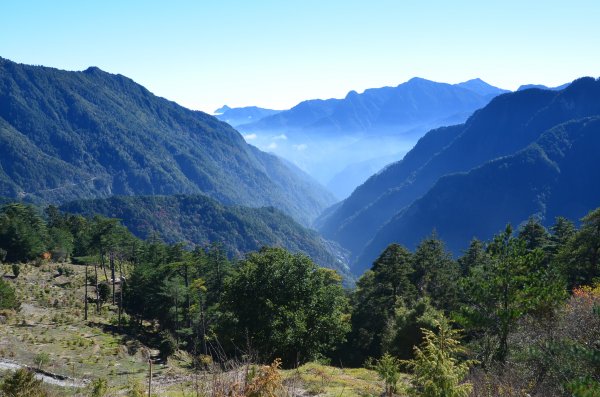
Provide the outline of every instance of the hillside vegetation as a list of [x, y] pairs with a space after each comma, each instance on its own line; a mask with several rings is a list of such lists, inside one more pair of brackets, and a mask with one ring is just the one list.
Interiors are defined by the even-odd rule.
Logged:
[[82, 72], [71, 72], [44, 67], [19, 64], [0, 58], [0, 195], [37, 202], [58, 204], [77, 199], [102, 198], [117, 195], [203, 193], [227, 205], [237, 204], [254, 207], [275, 206], [307, 226], [326, 206], [333, 204], [334, 198], [322, 187], [275, 157], [246, 144], [241, 135], [230, 126], [205, 113], [189, 110], [155, 95], [126, 77], [107, 73], [93, 66]]

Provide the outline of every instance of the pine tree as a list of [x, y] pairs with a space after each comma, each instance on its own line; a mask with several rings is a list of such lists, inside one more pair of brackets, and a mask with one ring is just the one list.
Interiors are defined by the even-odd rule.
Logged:
[[462, 351], [458, 337], [458, 331], [452, 329], [445, 320], [437, 323], [438, 333], [423, 328], [424, 341], [420, 347], [415, 347], [415, 358], [404, 362], [414, 371], [412, 382], [413, 386], [411, 390], [414, 396], [423, 397], [467, 397], [471, 393], [472, 385], [464, 381], [474, 360], [461, 362], [456, 358]]

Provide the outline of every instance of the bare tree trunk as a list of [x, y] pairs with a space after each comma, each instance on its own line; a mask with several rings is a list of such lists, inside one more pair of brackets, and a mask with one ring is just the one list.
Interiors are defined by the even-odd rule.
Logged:
[[100, 255], [101, 255], [101, 263], [102, 269], [104, 273], [105, 277], [105, 279], [108, 283], [108, 277], [106, 269], [105, 260], [105, 255], [103, 251], [102, 251]]
[[152, 361], [153, 360], [149, 359], [149, 375], [148, 392], [148, 397], [151, 397], [152, 383]]
[[112, 301], [113, 307], [115, 304], [115, 268], [114, 253], [112, 250], [109, 255], [110, 264], [112, 281]]
[[88, 321], [88, 265], [86, 262], [85, 267], [85, 279], [84, 283], [85, 287], [85, 292], [84, 311], [84, 320]]
[[98, 264], [96, 263], [94, 263], [95, 277], [95, 281], [96, 301], [96, 312], [99, 313], [100, 311], [100, 301], [98, 283]]
[[123, 267], [122, 262], [122, 258], [119, 262], [119, 277], [120, 281], [119, 286], [120, 289], [119, 294], [118, 317], [118, 325], [120, 329], [122, 326], [122, 322], [123, 300], [123, 295], [124, 281], [122, 267]]

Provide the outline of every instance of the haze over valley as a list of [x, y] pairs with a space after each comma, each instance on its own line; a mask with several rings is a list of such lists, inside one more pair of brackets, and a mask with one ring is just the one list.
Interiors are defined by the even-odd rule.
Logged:
[[199, 2], [126, 1], [76, 2], [30, 0], [0, 3], [0, 397], [226, 397], [600, 397], [600, 52], [600, 4], [590, 0], [531, 2], [430, 1], [426, 2], [371, 1]]

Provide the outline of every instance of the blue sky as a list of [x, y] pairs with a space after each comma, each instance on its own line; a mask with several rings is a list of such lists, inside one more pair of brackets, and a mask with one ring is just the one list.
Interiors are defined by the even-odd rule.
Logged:
[[191, 108], [210, 112], [225, 103], [231, 106], [256, 105], [275, 108], [287, 108], [304, 99], [342, 97], [349, 91], [398, 84], [415, 76], [452, 83], [478, 77], [503, 88], [514, 89], [525, 82], [558, 85], [584, 75], [600, 76], [600, 1], [562, 1], [506, 0], [500, 1], [354, 0], [208, 1], [142, 1], [132, 0], [110, 1], [20, 0], [0, 2], [0, 56], [22, 63], [47, 65], [69, 70], [82, 70], [92, 65], [133, 78], [153, 92]]

